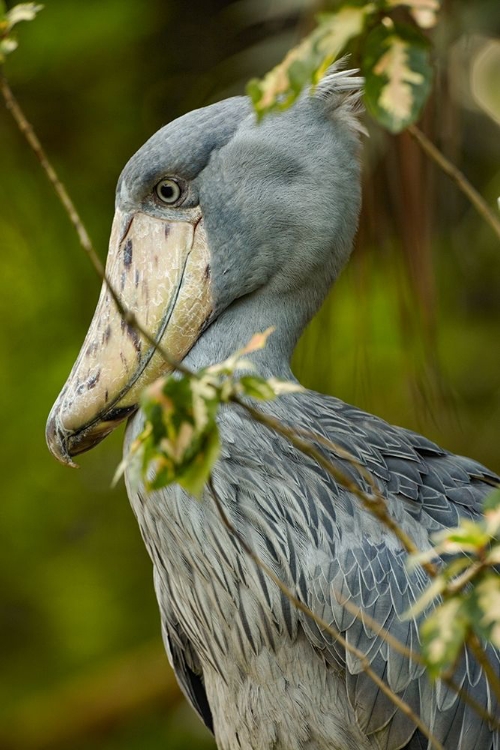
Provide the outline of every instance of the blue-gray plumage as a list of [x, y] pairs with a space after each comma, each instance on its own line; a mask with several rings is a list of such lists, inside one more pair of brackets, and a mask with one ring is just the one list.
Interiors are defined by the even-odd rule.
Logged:
[[[181, 269], [172, 310], [157, 326], [162, 336], [174, 330], [168, 346], [177, 346], [187, 365], [196, 368], [218, 362], [246, 343], [254, 332], [276, 326], [266, 348], [253, 356], [261, 374], [293, 378], [288, 363], [298, 337], [319, 306], [349, 256], [360, 206], [359, 127], [355, 115], [360, 79], [338, 71], [324, 80], [314, 96], [305, 96], [291, 110], [257, 125], [246, 98], [234, 98], [186, 115], [155, 134], [126, 165], [117, 188], [117, 227], [110, 254], [110, 273], [139, 273], [128, 304], [139, 314], [149, 315], [163, 287], [159, 238], [143, 268], [135, 268], [137, 248], [147, 237], [147, 216], [161, 239], [185, 230], [191, 250], [171, 264]], [[428, 741], [367, 676], [356, 659], [290, 603], [248, 556], [222, 522], [208, 487], [199, 503], [176, 485], [149, 494], [126, 479], [129, 495], [152, 561], [166, 650], [184, 693], [224, 750], [388, 750], [428, 748]], [[417, 622], [402, 619], [429, 582], [422, 570], [408, 572], [400, 543], [363, 508], [357, 498], [286, 441], [233, 408], [224, 407], [219, 419], [223, 450], [213, 472], [213, 488], [236, 531], [299, 598], [368, 656], [373, 669], [423, 720], [447, 750], [500, 750], [498, 734], [441, 682], [431, 685], [422, 666], [407, 660], [342, 605], [346, 599], [355, 603], [410, 648], [419, 649]], [[284, 395], [261, 408], [286, 423], [319, 433], [349, 451], [375, 478], [392, 515], [421, 549], [428, 549], [430, 533], [480, 515], [482, 500], [497, 477], [472, 460], [452, 455], [414, 432], [392, 426], [334, 398], [307, 391]], [[108, 323], [110, 314], [104, 291], [89, 338], [51, 415], [47, 433], [51, 450], [64, 461], [97, 442], [137, 405], [134, 388], [158, 374], [140, 348], [121, 358], [123, 373], [106, 362], [106, 348], [118, 333]], [[466, 654], [454, 676], [489, 712], [499, 711], [479, 666]], [[200, 295], [193, 332], [181, 314], [182, 298], [196, 242], [209, 250], [198, 264]], [[125, 450], [143, 426], [140, 410], [128, 424]], [[346, 460], [332, 454], [330, 459], [363, 486], [363, 480]], [[498, 653], [489, 654], [498, 666]]]

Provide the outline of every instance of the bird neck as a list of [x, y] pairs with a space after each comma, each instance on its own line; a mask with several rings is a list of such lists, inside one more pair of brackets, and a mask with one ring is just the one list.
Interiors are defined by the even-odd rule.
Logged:
[[236, 351], [246, 346], [254, 334], [263, 332], [270, 327], [275, 328], [263, 349], [249, 355], [260, 375], [267, 377], [274, 376], [288, 379], [293, 377], [290, 367], [291, 356], [300, 335], [317, 308], [317, 304], [311, 305], [311, 300], [317, 296], [317, 289], [314, 295], [304, 288], [285, 294], [273, 294], [267, 289], [258, 291], [237, 300], [221, 313], [218, 317], [204, 332], [184, 360], [186, 365], [195, 370], [223, 361]]

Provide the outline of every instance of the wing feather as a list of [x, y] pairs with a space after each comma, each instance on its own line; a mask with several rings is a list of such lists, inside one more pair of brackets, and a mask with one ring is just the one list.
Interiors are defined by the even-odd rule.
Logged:
[[[329, 477], [306, 456], [296, 453], [278, 437], [269, 442], [261, 482], [266, 494], [266, 513], [277, 520], [268, 544], [279, 549], [284, 575], [295, 583], [295, 590], [315, 613], [335, 625], [348, 641], [368, 657], [372, 668], [431, 728], [450, 750], [489, 750], [495, 746], [491, 730], [443, 684], [430, 685], [423, 666], [395, 652], [380, 635], [344, 607], [346, 600], [367, 613], [409, 648], [419, 650], [418, 622], [403, 617], [427, 585], [426, 575], [420, 570], [409, 573], [405, 565], [406, 557], [398, 542], [363, 509], [357, 499]], [[423, 437], [409, 431], [395, 427], [333, 399], [308, 393], [305, 404], [300, 396], [290, 397], [282, 410], [273, 404], [274, 415], [285, 421], [319, 433], [354, 455], [376, 478], [394, 516], [422, 549], [428, 546], [430, 533], [457, 523], [461, 517], [478, 517], [493, 475], [476, 462], [451, 455]], [[361, 730], [376, 738], [380, 750], [427, 748], [427, 741], [363, 671], [359, 660], [344, 649], [301, 612], [297, 617], [310, 642], [330, 665], [343, 664], [350, 703]], [[467, 654], [457, 666], [457, 681], [472, 692], [484, 706], [491, 702], [484, 677], [478, 665]], [[353, 466], [334, 453], [329, 456], [347, 476], [366, 488]], [[246, 462], [240, 451], [230, 459], [227, 471], [236, 471], [236, 463]], [[258, 443], [258, 426], [245, 423], [245, 433], [253, 432]], [[284, 523], [288, 526], [285, 539], [275, 529]], [[286, 621], [285, 612], [276, 615]], [[261, 503], [257, 493], [254, 501]]]

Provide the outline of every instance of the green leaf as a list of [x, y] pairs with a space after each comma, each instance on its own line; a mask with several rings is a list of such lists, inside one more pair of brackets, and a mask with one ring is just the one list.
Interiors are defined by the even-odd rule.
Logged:
[[497, 510], [500, 508], [500, 488], [495, 488], [492, 492], [487, 495], [484, 501], [483, 507], [484, 513]]
[[374, 2], [358, 7], [347, 5], [336, 12], [319, 16], [319, 23], [316, 29], [289, 52], [281, 63], [272, 70], [262, 80], [252, 79], [247, 86], [247, 91], [259, 120], [268, 113], [288, 108], [308, 85], [316, 85], [332, 63], [351, 39], [361, 34], [364, 28], [366, 18], [377, 10]]
[[437, 22], [437, 14], [440, 8], [440, 0], [386, 0], [389, 7], [404, 6], [408, 7], [413, 18], [420, 27], [426, 29], [432, 28]]
[[146, 488], [150, 491], [160, 489], [172, 483], [176, 480], [176, 474], [174, 465], [172, 461], [168, 459], [158, 457], [148, 463], [148, 466], [154, 468], [155, 473], [153, 478], [146, 481]]
[[497, 544], [493, 544], [490, 550], [485, 557], [485, 561], [487, 565], [496, 565], [500, 564], [500, 543], [495, 543]]
[[261, 400], [273, 400], [276, 396], [275, 392], [265, 379], [259, 376], [242, 376], [239, 381], [244, 395]]
[[271, 377], [267, 379], [267, 383], [271, 386], [276, 396], [288, 393], [293, 393], [304, 392], [305, 390], [303, 386], [296, 382], [278, 379], [278, 378]]
[[219, 442], [216, 418], [220, 400], [220, 387], [207, 371], [202, 371], [199, 376], [181, 375], [170, 375], [157, 381], [144, 392], [141, 402], [146, 418], [145, 428], [134, 444], [136, 451], [138, 444], [141, 457], [143, 479], [148, 490], [156, 490], [174, 482], [178, 483], [197, 497], [201, 492], [219, 452]]
[[427, 41], [410, 26], [396, 25], [391, 22], [387, 25], [380, 25], [371, 32], [367, 38], [362, 66], [362, 71], [365, 77], [365, 100], [368, 110], [381, 124], [393, 133], [399, 132], [417, 120], [430, 92], [433, 71], [429, 61], [429, 50]]
[[431, 678], [436, 679], [445, 670], [453, 666], [470, 628], [470, 617], [467, 603], [458, 596], [446, 601], [438, 607], [434, 611], [429, 617], [425, 619], [420, 628], [422, 643], [422, 655], [426, 663]]
[[200, 379], [194, 378], [190, 379], [193, 417], [197, 430], [203, 431], [214, 417], [218, 406], [219, 400], [217, 391], [213, 384], [207, 381], [207, 377], [201, 377]]
[[3, 0], [0, 0], [0, 64], [5, 63], [5, 57], [16, 49], [18, 45], [16, 38], [11, 35], [11, 31], [19, 22], [33, 20], [38, 12], [44, 7], [35, 3], [24, 3], [14, 6], [11, 10], [7, 11]]
[[17, 40], [12, 37], [6, 37], [0, 41], [0, 63], [4, 61], [6, 56], [17, 49], [18, 45]]
[[474, 626], [481, 636], [485, 638], [498, 648], [500, 648], [500, 578], [497, 573], [492, 572], [486, 574], [475, 588], [472, 596], [477, 609], [478, 616], [474, 620]]
[[433, 541], [439, 554], [453, 554], [463, 552], [477, 553], [483, 549], [490, 541], [491, 537], [485, 530], [484, 521], [473, 522], [467, 519], [463, 519], [459, 526], [450, 529], [446, 529], [432, 536]]
[[28, 3], [23, 3], [15, 6], [5, 14], [5, 19], [6, 17], [8, 32], [21, 21], [29, 21], [34, 20], [38, 12], [43, 9], [43, 5], [39, 5], [35, 3], [32, 2]]
[[198, 498], [201, 494], [220, 452], [219, 435], [216, 418], [220, 405], [237, 393], [261, 399], [273, 399], [280, 392], [302, 389], [295, 384], [246, 374], [238, 381], [233, 375], [245, 363], [247, 370], [253, 366], [250, 362], [246, 363], [242, 356], [263, 349], [273, 329], [269, 328], [262, 333], [255, 334], [247, 345], [223, 362], [206, 368], [195, 374], [175, 374], [160, 378], [144, 391], [141, 398], [141, 406], [146, 418], [144, 429], [134, 442], [127, 457], [119, 466], [115, 476], [116, 482], [126, 469], [131, 482], [131, 475], [136, 479], [138, 472], [148, 490], [156, 490], [175, 482]]
[[214, 465], [217, 460], [220, 453], [220, 440], [217, 426], [214, 424], [213, 429], [207, 434], [202, 448], [197, 451], [194, 457], [178, 477], [177, 481], [184, 489], [197, 498], [200, 498], [205, 485], [209, 478]]

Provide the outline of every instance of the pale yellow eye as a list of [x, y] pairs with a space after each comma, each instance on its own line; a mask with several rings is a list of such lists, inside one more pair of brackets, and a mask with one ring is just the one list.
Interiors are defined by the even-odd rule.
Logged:
[[173, 204], [177, 202], [181, 195], [181, 189], [178, 183], [173, 179], [169, 178], [165, 178], [156, 185], [155, 189], [157, 197], [164, 203], [169, 204]]

